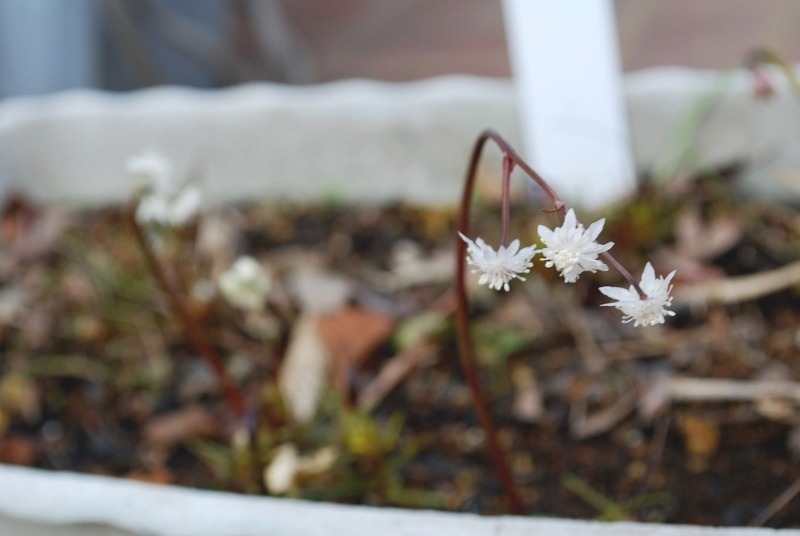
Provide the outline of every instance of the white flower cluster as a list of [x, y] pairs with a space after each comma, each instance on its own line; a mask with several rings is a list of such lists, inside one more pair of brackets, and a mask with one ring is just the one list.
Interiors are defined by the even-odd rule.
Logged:
[[[506, 247], [502, 246], [496, 251], [479, 237], [474, 242], [459, 232], [460, 237], [466, 242], [468, 251], [467, 262], [474, 267], [473, 273], [480, 273], [479, 284], [487, 284], [491, 289], [508, 291], [511, 279], [525, 279], [521, 274], [529, 273], [533, 263], [533, 258], [538, 252], [544, 258], [546, 268], [555, 267], [567, 283], [575, 283], [583, 272], [608, 271], [608, 266], [597, 257], [612, 248], [614, 243], [600, 244], [596, 241], [603, 228], [605, 220], [601, 219], [595, 222], [587, 229], [577, 221], [574, 211], [570, 209], [565, 216], [563, 224], [552, 230], [540, 224], [538, 234], [544, 246], [541, 250], [531, 246], [520, 249], [520, 240], [515, 240]], [[643, 297], [633, 285], [628, 289], [617, 287], [601, 287], [600, 291], [607, 296], [618, 301], [602, 305], [615, 307], [623, 313], [623, 322], [634, 321], [635, 326], [646, 326], [664, 323], [665, 317], [675, 315], [668, 308], [672, 302], [670, 282], [676, 271], [665, 277], [656, 278], [652, 265], [648, 262], [643, 273], [640, 285]]]
[[509, 291], [509, 281], [515, 278], [526, 280], [520, 274], [529, 272], [533, 264], [531, 260], [537, 251], [534, 245], [519, 250], [520, 240], [514, 240], [508, 247], [502, 246], [496, 251], [479, 238], [474, 242], [459, 232], [462, 239], [467, 243], [468, 251], [468, 263], [476, 268], [472, 273], [481, 273], [479, 284], [488, 284], [490, 288], [497, 290], [503, 289]]
[[259, 262], [248, 256], [243, 256], [238, 258], [230, 268], [219, 276], [218, 285], [222, 294], [231, 305], [246, 310], [258, 310], [263, 308], [265, 300], [272, 286], [271, 281]]
[[150, 223], [171, 226], [182, 226], [195, 216], [200, 208], [201, 198], [201, 193], [199, 189], [176, 179], [172, 163], [162, 155], [153, 151], [147, 151], [129, 159], [127, 163], [127, 170], [136, 183], [144, 192], [140, 200], [136, 214], [137, 221], [142, 224]]
[[647, 326], [665, 323], [665, 316], [675, 316], [674, 312], [667, 309], [673, 303], [670, 294], [673, 285], [669, 284], [677, 271], [672, 271], [666, 278], [662, 276], [656, 278], [652, 265], [648, 262], [645, 267], [639, 286], [646, 297], [642, 297], [632, 284], [628, 289], [617, 287], [600, 287], [600, 291], [607, 296], [618, 301], [601, 305], [615, 307], [623, 313], [623, 323], [634, 321], [634, 326]]
[[540, 252], [547, 261], [545, 266], [549, 268], [555, 266], [567, 283], [575, 283], [582, 272], [608, 271], [608, 266], [597, 258], [600, 253], [607, 251], [613, 247], [613, 242], [605, 244], [598, 244], [596, 240], [603, 228], [605, 220], [601, 219], [595, 222], [586, 230], [577, 220], [573, 210], [571, 208], [566, 215], [563, 225], [552, 230], [542, 225], [538, 226], [538, 233], [545, 246]]

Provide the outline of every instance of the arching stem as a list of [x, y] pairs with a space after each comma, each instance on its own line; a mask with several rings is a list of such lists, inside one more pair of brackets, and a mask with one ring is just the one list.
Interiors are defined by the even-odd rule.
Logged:
[[[457, 235], [456, 240], [456, 254], [457, 258], [455, 275], [456, 317], [461, 366], [470, 391], [479, 423], [484, 432], [489, 456], [499, 479], [508, 505], [509, 512], [516, 515], [522, 515], [524, 511], [523, 503], [515, 485], [509, 460], [499, 441], [496, 426], [482, 388], [480, 384], [469, 326], [468, 300], [465, 281], [465, 259], [466, 245]], [[468, 167], [461, 202], [458, 224], [458, 230], [465, 235], [469, 232], [470, 216], [470, 209], [477, 168], [483, 147], [490, 136], [485, 131], [475, 144]]]
[[[498, 439], [497, 429], [479, 378], [470, 330], [469, 307], [466, 285], [466, 243], [456, 235], [455, 242], [456, 263], [455, 272], [456, 319], [460, 361], [474, 404], [479, 423], [484, 432], [489, 453], [496, 473], [502, 486], [509, 510], [513, 514], [522, 514], [524, 510], [522, 501], [516, 487], [508, 458]], [[491, 139], [503, 152], [502, 199], [502, 229], [501, 244], [507, 247], [510, 229], [510, 176], [516, 165], [538, 185], [553, 204], [553, 209], [562, 224], [567, 210], [566, 206], [547, 182], [526, 163], [506, 140], [495, 129], [487, 129], [480, 134], [473, 148], [466, 174], [457, 225], [458, 232], [469, 237], [470, 219], [470, 210], [479, 161], [486, 142]], [[647, 298], [638, 283], [626, 269], [609, 253], [603, 252], [602, 257], [631, 283], [642, 297]]]

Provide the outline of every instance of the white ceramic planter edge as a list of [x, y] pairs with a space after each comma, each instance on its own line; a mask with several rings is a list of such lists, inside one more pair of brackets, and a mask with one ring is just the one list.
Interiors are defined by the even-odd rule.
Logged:
[[[449, 76], [401, 84], [356, 79], [299, 88], [268, 84], [256, 84], [216, 91], [163, 87], [125, 94], [77, 91], [51, 96], [10, 99], [0, 102], [0, 196], [16, 191], [37, 200], [95, 204], [126, 199], [134, 186], [123, 170], [126, 158], [150, 147], [162, 151], [176, 163], [176, 167], [200, 183], [210, 204], [261, 198], [305, 200], [334, 196], [356, 202], [412, 201], [437, 204], [456, 204], [469, 152], [480, 130], [493, 125], [519, 147], [513, 85], [507, 80]], [[725, 78], [717, 72], [682, 68], [658, 68], [625, 75], [625, 88], [637, 169], [648, 170], [675, 151], [674, 131], [701, 97], [724, 85], [726, 94], [697, 132], [692, 146], [708, 167], [743, 163], [750, 183], [761, 190], [787, 168], [800, 169], [800, 106], [776, 73], [777, 94], [767, 102], [754, 99], [752, 78], [745, 71], [731, 71]]]
[[298, 500], [248, 496], [142, 483], [120, 479], [0, 465], [0, 515], [34, 521], [39, 526], [84, 523], [98, 523], [146, 535], [173, 536], [278, 536], [346, 534], [350, 536], [467, 536], [490, 535], [517, 536], [571, 536], [578, 534], [593, 536], [621, 535], [626, 536], [729, 536], [798, 535], [800, 531], [745, 528], [717, 528], [629, 523], [605, 523], [575, 520], [513, 517], [486, 517], [464, 514], [314, 503]]

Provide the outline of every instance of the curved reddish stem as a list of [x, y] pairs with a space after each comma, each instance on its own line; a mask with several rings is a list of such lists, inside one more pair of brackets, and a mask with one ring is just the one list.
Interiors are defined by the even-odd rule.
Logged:
[[505, 247], [508, 246], [508, 242], [510, 230], [510, 180], [514, 165], [514, 161], [508, 155], [504, 155], [503, 160], [502, 193], [501, 202], [502, 226], [501, 245]]
[[[490, 457], [502, 486], [511, 514], [523, 514], [523, 504], [515, 485], [510, 463], [498, 440], [496, 426], [480, 383], [469, 325], [469, 307], [466, 286], [466, 243], [456, 234], [455, 243], [456, 264], [455, 271], [456, 318], [460, 362], [475, 406], [477, 417], [486, 437]], [[510, 205], [509, 192], [510, 176], [514, 166], [519, 166], [542, 190], [552, 202], [556, 213], [562, 224], [567, 207], [546, 181], [527, 164], [507, 141], [495, 129], [487, 129], [480, 134], [474, 146], [467, 169], [457, 225], [458, 232], [469, 237], [470, 210], [478, 164], [485, 144], [489, 139], [497, 144], [503, 153], [502, 216], [502, 230], [501, 245], [507, 246], [510, 224]], [[604, 251], [603, 258], [637, 289], [642, 297], [646, 297], [635, 279], [610, 253]]]
[[[461, 366], [471, 394], [478, 420], [486, 438], [487, 448], [496, 473], [502, 486], [509, 510], [513, 514], [521, 516], [524, 512], [523, 503], [514, 483], [511, 467], [506, 454], [500, 444], [492, 415], [480, 384], [469, 326], [468, 300], [465, 281], [465, 263], [466, 243], [456, 235], [456, 254], [457, 258], [455, 275], [456, 317]], [[472, 153], [466, 176], [458, 222], [458, 230], [468, 237], [470, 217], [470, 207], [478, 163], [483, 148], [490, 135], [485, 131], [478, 139]]]

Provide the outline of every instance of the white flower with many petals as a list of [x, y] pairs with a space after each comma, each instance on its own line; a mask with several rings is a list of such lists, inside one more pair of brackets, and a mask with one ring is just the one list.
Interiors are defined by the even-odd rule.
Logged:
[[563, 225], [552, 230], [542, 225], [538, 226], [538, 233], [545, 246], [540, 252], [546, 260], [545, 267], [555, 267], [567, 283], [575, 283], [582, 272], [608, 271], [608, 266], [597, 258], [599, 254], [609, 250], [613, 246], [613, 242], [605, 244], [598, 244], [596, 240], [602, 230], [605, 220], [599, 220], [586, 229], [577, 220], [574, 212], [571, 208], [566, 215]]
[[136, 215], [138, 221], [143, 224], [152, 223], [165, 225], [180, 226], [186, 223], [195, 216], [200, 207], [202, 197], [199, 188], [184, 184], [176, 178], [171, 162], [160, 154], [153, 151], [147, 151], [129, 159], [127, 163], [127, 170], [136, 183], [137, 187], [144, 192], [140, 200]]
[[669, 284], [677, 271], [672, 271], [668, 276], [656, 278], [652, 265], [648, 262], [645, 267], [639, 285], [646, 297], [642, 297], [632, 284], [628, 289], [617, 287], [600, 287], [600, 291], [607, 296], [618, 301], [601, 305], [606, 306], [611, 306], [620, 310], [623, 314], [623, 323], [634, 321], [634, 326], [649, 326], [665, 323], [665, 316], [675, 316], [674, 312], [668, 309], [673, 302], [670, 293], [673, 286]]
[[218, 283], [221, 292], [228, 302], [237, 307], [248, 310], [258, 310], [262, 308], [265, 300], [271, 288], [271, 281], [258, 261], [248, 256], [242, 256], [226, 271], [219, 276]]
[[474, 267], [473, 273], [481, 273], [479, 284], [488, 284], [491, 289], [509, 291], [509, 281], [515, 278], [525, 280], [520, 274], [529, 273], [533, 264], [531, 260], [537, 251], [534, 245], [521, 249], [519, 240], [515, 240], [506, 247], [502, 246], [496, 251], [479, 238], [474, 242], [459, 232], [460, 237], [466, 242], [468, 249], [467, 263]]

